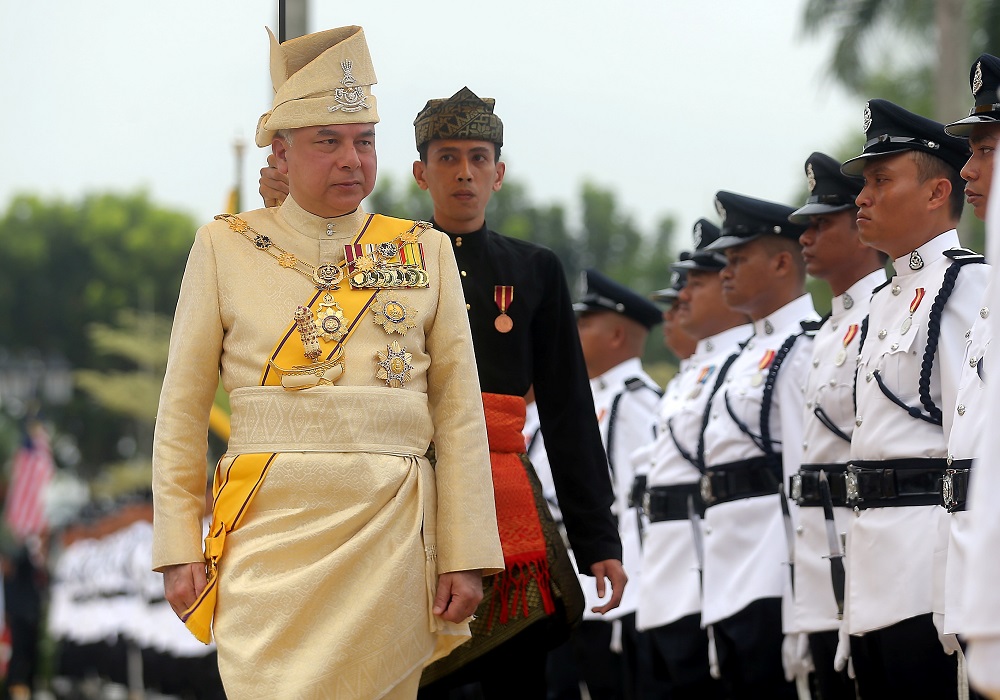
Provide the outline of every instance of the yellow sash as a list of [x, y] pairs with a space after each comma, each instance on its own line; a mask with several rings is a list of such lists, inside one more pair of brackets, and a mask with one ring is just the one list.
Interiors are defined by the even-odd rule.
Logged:
[[[326, 360], [332, 359], [357, 327], [376, 296], [378, 289], [353, 289], [346, 280], [340, 289], [336, 291], [335, 298], [343, 312], [346, 331], [344, 338], [338, 342], [319, 340], [323, 346], [334, 345], [325, 355]], [[311, 362], [305, 357], [303, 345], [299, 342], [296, 325], [293, 321], [278, 342], [270, 357], [270, 362], [264, 367], [260, 383], [264, 386], [281, 386], [281, 373], [275, 370], [274, 366], [285, 368], [308, 366]], [[401, 233], [413, 227], [413, 221], [392, 218], [379, 215], [370, 215], [354, 241], [354, 245], [364, 243], [375, 244], [394, 240]], [[318, 290], [306, 305], [316, 316], [326, 292]]]
[[239, 526], [253, 498], [258, 491], [277, 453], [253, 453], [236, 455], [225, 474], [221, 470], [221, 462], [215, 473], [213, 489], [214, 501], [213, 516], [208, 535], [205, 540], [205, 555], [208, 572], [208, 584], [190, 608], [185, 611], [181, 619], [198, 640], [208, 644], [211, 640], [211, 628], [217, 597], [218, 567], [227, 534]]
[[[211, 632], [218, 592], [218, 568], [227, 535], [238, 527], [278, 453], [249, 453], [236, 455], [225, 474], [221, 472], [221, 460], [215, 475], [213, 489], [214, 501], [212, 522], [205, 543], [205, 556], [208, 573], [207, 585], [190, 608], [185, 611], [181, 619], [198, 640], [206, 644], [210, 643], [212, 636]], [[281, 374], [270, 366], [272, 362], [280, 367], [290, 367], [309, 364], [301, 342], [296, 337], [296, 326], [294, 321], [279, 341], [262, 373], [261, 386], [277, 386], [281, 384]], [[347, 331], [343, 339], [329, 352], [327, 359], [331, 358], [347, 340], [371, 304], [379, 290], [350, 288], [346, 280], [344, 286], [336, 292], [336, 300], [343, 310]], [[355, 245], [365, 240], [371, 243], [391, 241], [413, 226], [415, 222], [378, 215], [370, 215], [355, 240]], [[308, 306], [315, 311], [325, 293], [319, 290], [310, 301]]]

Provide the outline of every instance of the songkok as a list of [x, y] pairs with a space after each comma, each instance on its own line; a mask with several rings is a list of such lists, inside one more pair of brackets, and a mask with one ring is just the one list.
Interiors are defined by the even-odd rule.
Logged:
[[1000, 87], [1000, 58], [987, 54], [982, 54], [977, 60], [970, 72], [970, 83], [975, 103], [968, 117], [945, 126], [945, 131], [951, 135], [966, 138], [970, 136], [974, 125], [981, 123], [1000, 123], [1000, 96], [998, 96], [998, 87]]
[[857, 208], [855, 201], [863, 186], [863, 180], [843, 174], [839, 162], [824, 153], [815, 152], [809, 156], [804, 166], [809, 193], [805, 204], [790, 215], [789, 219], [792, 223], [808, 225], [811, 216], [837, 212]]
[[921, 151], [940, 158], [957, 171], [961, 170], [970, 155], [967, 141], [947, 134], [942, 124], [908, 111], [886, 100], [873, 98], [866, 104], [863, 123], [866, 139], [862, 154], [843, 163], [840, 170], [848, 176], [860, 176], [870, 159], [910, 151]]
[[375, 123], [379, 121], [375, 99], [370, 90], [377, 80], [363, 31], [360, 26], [347, 26], [306, 35], [279, 43], [268, 28], [271, 45], [270, 72], [275, 93], [271, 110], [260, 117], [255, 141], [260, 148], [270, 145], [277, 130], [336, 124]]
[[658, 308], [638, 294], [593, 269], [589, 269], [581, 273], [581, 299], [573, 305], [574, 311], [580, 314], [589, 312], [606, 311], [616, 312], [641, 324], [648, 329], [662, 321], [662, 315]]
[[503, 124], [499, 117], [493, 113], [495, 102], [494, 98], [480, 98], [466, 86], [449, 98], [429, 100], [414, 120], [416, 146], [419, 150], [431, 140], [480, 140], [503, 146]]
[[719, 191], [716, 195], [716, 209], [722, 221], [720, 237], [705, 249], [712, 251], [722, 250], [741, 245], [761, 237], [774, 235], [797, 242], [800, 235], [805, 231], [807, 227], [789, 222], [788, 218], [794, 210], [792, 207], [725, 191]]
[[726, 257], [718, 251], [706, 250], [720, 237], [720, 228], [706, 219], [702, 218], [695, 223], [692, 230], [692, 237], [694, 249], [689, 255], [680, 259], [669, 267], [675, 271], [699, 270], [706, 271], [717, 271], [726, 266]]

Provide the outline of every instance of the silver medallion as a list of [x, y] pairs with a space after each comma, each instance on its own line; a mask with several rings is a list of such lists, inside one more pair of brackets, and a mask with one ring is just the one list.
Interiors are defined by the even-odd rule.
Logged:
[[913, 317], [909, 316], [905, 318], [900, 327], [901, 334], [906, 334], [912, 325], [912, 318]]
[[839, 367], [843, 365], [846, 361], [847, 354], [845, 348], [840, 348], [837, 353], [834, 360], [835, 365]]
[[762, 372], [758, 372], [751, 376], [750, 382], [751, 386], [755, 387], [759, 387], [763, 382], [764, 378], [764, 374]]

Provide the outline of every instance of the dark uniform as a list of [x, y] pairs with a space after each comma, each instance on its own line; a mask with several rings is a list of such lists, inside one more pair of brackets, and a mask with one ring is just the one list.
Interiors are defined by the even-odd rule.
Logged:
[[[541, 246], [503, 236], [483, 226], [478, 232], [456, 234], [448, 232], [459, 268], [471, 326], [481, 387], [484, 395], [523, 397], [532, 386], [566, 531], [581, 568], [587, 572], [595, 562], [623, 557], [616, 520], [610, 510], [614, 499], [568, 288], [562, 266], [553, 252]], [[535, 476], [529, 468], [549, 556], [558, 607], [566, 608], [539, 621], [537, 596], [529, 594], [530, 616], [515, 614], [503, 625], [489, 619], [490, 585], [472, 627], [474, 640], [426, 670], [424, 680], [443, 679], [422, 692], [422, 698], [463, 682], [481, 681], [485, 692], [500, 696], [544, 697], [546, 652], [553, 642], [565, 637], [570, 620], [582, 614], [582, 595]], [[434, 139], [465, 139], [502, 144], [502, 124], [493, 112], [493, 99], [481, 100], [466, 88], [448, 100], [430, 100], [415, 121], [418, 149]]]

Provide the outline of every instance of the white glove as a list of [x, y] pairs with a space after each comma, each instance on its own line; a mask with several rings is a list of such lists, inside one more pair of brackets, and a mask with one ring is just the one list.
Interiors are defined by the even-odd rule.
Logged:
[[803, 633], [785, 634], [782, 646], [782, 659], [786, 680], [792, 682], [798, 677], [807, 677], [810, 672], [815, 669], [809, 648], [807, 634]]
[[[848, 665], [851, 657], [850, 638], [846, 624], [841, 624], [838, 633], [838, 643], [834, 659], [834, 669], [841, 673]], [[853, 678], [853, 672], [849, 675]], [[849, 668], [849, 672], [853, 669]]]
[[942, 646], [947, 655], [951, 655], [961, 650], [956, 634], [945, 634], [943, 631], [943, 613], [932, 613], [932, 620]]

